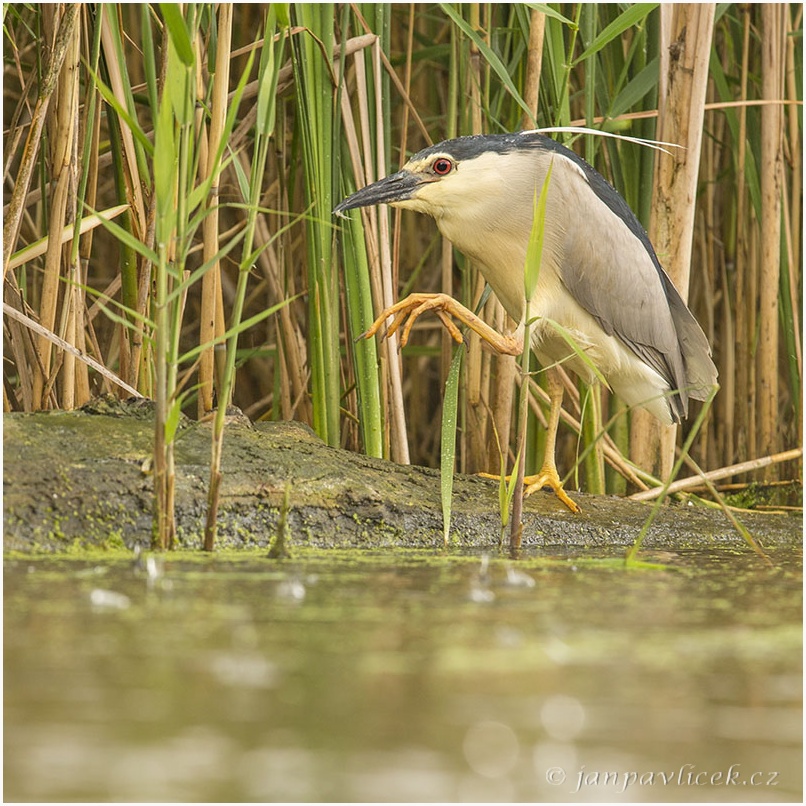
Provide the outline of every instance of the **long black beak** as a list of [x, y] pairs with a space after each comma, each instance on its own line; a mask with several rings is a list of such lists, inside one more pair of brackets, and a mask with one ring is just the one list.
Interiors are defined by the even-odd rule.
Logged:
[[422, 178], [404, 169], [396, 173], [363, 188], [350, 196], [337, 205], [333, 212], [342, 217], [344, 212], [352, 209], [386, 203], [393, 203], [409, 199], [416, 188], [422, 183]]

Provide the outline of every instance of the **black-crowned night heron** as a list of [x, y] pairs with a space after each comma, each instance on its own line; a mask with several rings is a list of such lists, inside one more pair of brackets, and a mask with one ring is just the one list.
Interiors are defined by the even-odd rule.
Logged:
[[[646, 408], [664, 423], [678, 422], [687, 415], [689, 398], [705, 400], [716, 383], [717, 373], [705, 335], [660, 264], [645, 231], [622, 197], [594, 168], [567, 148], [536, 132], [470, 136], [443, 142], [416, 153], [400, 171], [360, 190], [336, 206], [335, 213], [383, 203], [432, 215], [443, 235], [476, 264], [513, 320], [522, 323], [514, 335], [501, 335], [455, 300], [443, 294], [413, 294], [382, 312], [365, 336], [373, 336], [392, 315], [391, 333], [407, 319], [400, 342], [404, 345], [414, 319], [429, 309], [436, 312], [458, 341], [462, 338], [448, 314], [470, 327], [499, 352], [515, 355], [521, 353], [525, 295], [524, 272], [535, 207], [550, 165], [544, 228], [544, 247], [536, 289], [530, 303], [533, 350], [543, 367], [566, 366], [590, 384], [595, 376], [554, 325], [565, 328], [610, 386], [628, 405]], [[548, 387], [551, 403], [544, 463], [539, 475], [525, 478], [527, 493], [548, 485], [573, 512], [579, 508], [563, 491], [553, 456], [563, 392], [559, 377], [549, 368]]]

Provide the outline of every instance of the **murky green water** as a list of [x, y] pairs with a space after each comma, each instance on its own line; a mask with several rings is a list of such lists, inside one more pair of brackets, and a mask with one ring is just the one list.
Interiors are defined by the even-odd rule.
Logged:
[[636, 571], [559, 556], [527, 557], [519, 562], [423, 552], [360, 554], [297, 553], [295, 560], [174, 558], [136, 570], [132, 561], [5, 560], [5, 798], [13, 800], [271, 800], [800, 801], [802, 785], [801, 726], [802, 590], [800, 552], [773, 552], [773, 570], [750, 554], [729, 552], [664, 554], [667, 570]]

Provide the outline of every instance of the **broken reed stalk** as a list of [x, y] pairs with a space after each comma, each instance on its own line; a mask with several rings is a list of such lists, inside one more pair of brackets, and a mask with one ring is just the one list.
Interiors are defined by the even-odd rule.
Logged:
[[26, 315], [21, 313], [12, 306], [4, 302], [3, 307], [3, 314], [16, 320], [41, 337], [47, 339], [66, 353], [70, 353], [76, 358], [90, 366], [109, 381], [123, 389], [130, 395], [136, 397], [142, 397], [138, 391], [132, 387], [90, 356], [87, 355], [71, 344], [45, 328], [37, 322]]
[[669, 494], [688, 490], [701, 486], [704, 480], [715, 481], [733, 476], [756, 471], [776, 464], [794, 460], [803, 456], [803, 448], [797, 448], [769, 456], [761, 457], [732, 465], [698, 475], [674, 481], [666, 488], [660, 486], [628, 496], [633, 500], [640, 501], [653, 500], [665, 492]]
[[[77, 26], [63, 67], [64, 93], [59, 92], [58, 116], [61, 121], [60, 128], [69, 135], [65, 145], [69, 150], [65, 157], [68, 168], [70, 194], [64, 209], [64, 225], [71, 223], [76, 229], [78, 217], [77, 202], [82, 172], [79, 167], [83, 164], [79, 161], [79, 64], [81, 37]], [[62, 250], [61, 259], [65, 263], [64, 278], [65, 283], [58, 317], [60, 331], [67, 342], [74, 346], [83, 341], [84, 302], [80, 287], [80, 272], [77, 253], [78, 243], [74, 241], [75, 255], [72, 248]], [[75, 356], [67, 351], [61, 358], [59, 399], [60, 407], [68, 410], [76, 407], [76, 366], [86, 369], [86, 364], [80, 362], [76, 365]], [[79, 334], [79, 320], [81, 325]]]

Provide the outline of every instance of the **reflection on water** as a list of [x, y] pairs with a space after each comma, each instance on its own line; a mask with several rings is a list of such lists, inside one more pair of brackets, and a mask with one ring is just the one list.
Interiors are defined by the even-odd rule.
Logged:
[[801, 568], [799, 551], [778, 551], [771, 570], [751, 554], [723, 552], [664, 554], [664, 570], [628, 571], [611, 565], [532, 555], [520, 561], [422, 552], [360, 554], [299, 552], [289, 561], [214, 558], [201, 562], [179, 556], [104, 562], [13, 559], [5, 562], [5, 799], [12, 800], [518, 801], [800, 801], [801, 797]]

